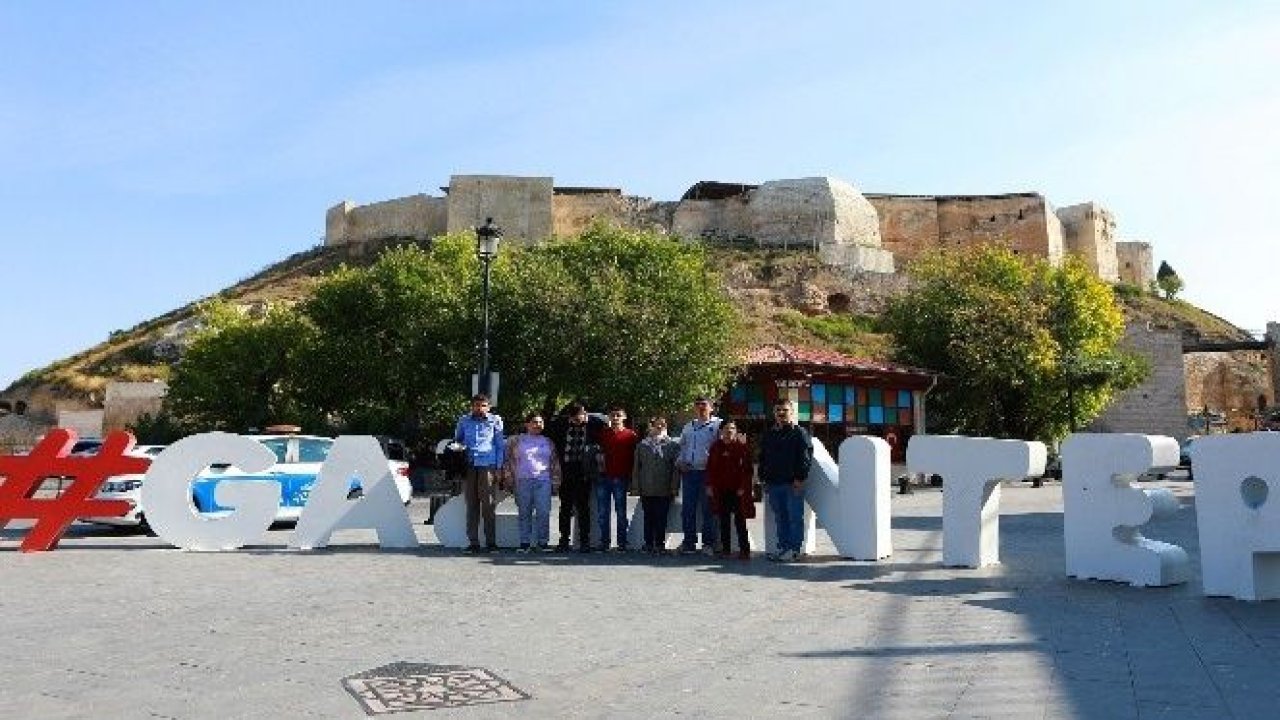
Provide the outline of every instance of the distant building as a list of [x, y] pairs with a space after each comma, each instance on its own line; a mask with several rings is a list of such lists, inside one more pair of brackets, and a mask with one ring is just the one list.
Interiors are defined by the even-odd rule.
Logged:
[[891, 437], [895, 460], [902, 460], [908, 438], [924, 430], [926, 396], [939, 375], [928, 370], [890, 363], [853, 358], [834, 351], [796, 347], [773, 343], [756, 347], [749, 353], [743, 374], [722, 397], [719, 414], [725, 418], [732, 418], [753, 441], [772, 421], [772, 408], [775, 401], [789, 399], [796, 402], [799, 422], [835, 454], [840, 442], [850, 435], [859, 434]]

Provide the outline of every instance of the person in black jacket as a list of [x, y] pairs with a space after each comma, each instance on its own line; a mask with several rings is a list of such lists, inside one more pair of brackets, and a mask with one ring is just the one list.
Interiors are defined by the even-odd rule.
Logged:
[[560, 537], [557, 547], [561, 552], [570, 550], [574, 516], [577, 516], [578, 549], [582, 552], [590, 552], [590, 501], [592, 490], [592, 471], [598, 472], [598, 435], [602, 422], [590, 416], [582, 404], [576, 402], [570, 404], [546, 433], [555, 443], [560, 462], [562, 477], [559, 493], [560, 501], [558, 520]]
[[800, 555], [804, 540], [804, 489], [812, 461], [812, 444], [808, 433], [795, 423], [795, 405], [788, 400], [779, 400], [774, 406], [776, 423], [766, 430], [760, 441], [758, 476], [765, 485], [767, 501], [774, 516], [778, 549], [767, 557], [783, 562], [792, 562]]

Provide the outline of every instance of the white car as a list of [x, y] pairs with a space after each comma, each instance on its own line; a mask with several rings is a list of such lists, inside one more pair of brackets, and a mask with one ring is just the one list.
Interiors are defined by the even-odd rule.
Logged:
[[[275, 519], [279, 521], [296, 521], [302, 512], [322, 465], [333, 445], [333, 439], [307, 435], [247, 435], [252, 439], [263, 444], [276, 455], [277, 463], [264, 472], [249, 473], [231, 465], [213, 465], [196, 476], [192, 488], [192, 504], [199, 513], [224, 514], [233, 509], [216, 504], [214, 489], [218, 483], [268, 479], [277, 481], [281, 487], [281, 503]], [[97, 496], [104, 499], [129, 499], [135, 506], [126, 516], [119, 518], [88, 518], [88, 522], [145, 527], [145, 510], [140, 503], [140, 491], [144, 475], [129, 475], [110, 478]], [[402, 501], [407, 505], [410, 501], [412, 493], [407, 462], [389, 460], [388, 464]], [[350, 496], [357, 497], [362, 493], [358, 479], [352, 478]], [[142, 452], [149, 452], [151, 446], [143, 446]]]
[[[131, 474], [108, 477], [102, 485], [96, 497], [100, 499], [127, 500], [132, 503], [132, 508], [125, 516], [82, 518], [81, 520], [88, 523], [147, 529], [146, 522], [140, 501], [140, 491], [145, 474]], [[166, 445], [136, 445], [128, 454], [135, 457], [152, 458], [165, 449]]]

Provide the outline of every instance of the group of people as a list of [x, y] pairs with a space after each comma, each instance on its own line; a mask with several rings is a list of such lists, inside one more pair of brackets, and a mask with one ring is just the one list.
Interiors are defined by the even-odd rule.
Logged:
[[[523, 432], [507, 437], [502, 418], [491, 410], [488, 396], [479, 393], [471, 398], [471, 411], [458, 419], [453, 440], [467, 458], [462, 490], [465, 498], [468, 553], [497, 550], [495, 506], [502, 491], [513, 492], [519, 512], [519, 553], [570, 551], [576, 521], [578, 552], [609, 551], [611, 530], [616, 530], [615, 548], [629, 551], [627, 496], [639, 495], [643, 516], [642, 552], [667, 554], [668, 517], [675, 496], [681, 497], [681, 553], [704, 553], [731, 557], [731, 529], [737, 536], [738, 557], [747, 561], [751, 556], [746, 520], [755, 516], [753, 481], [758, 473], [776, 522], [777, 548], [766, 556], [787, 563], [799, 557], [804, 539], [803, 515], [805, 484], [813, 457], [809, 434], [797, 424], [795, 404], [783, 400], [774, 405], [774, 422], [763, 434], [754, 454], [733, 421], [714, 416], [710, 398], [695, 398], [692, 417], [675, 438], [669, 436], [665, 417], [649, 417], [643, 435], [627, 426], [627, 413], [622, 407], [609, 408], [605, 421], [591, 415], [581, 403], [573, 403], [549, 424], [540, 413], [525, 416]], [[550, 544], [550, 510], [553, 491], [559, 493], [559, 541], [554, 550]], [[592, 546], [590, 517], [593, 495], [598, 539]]]

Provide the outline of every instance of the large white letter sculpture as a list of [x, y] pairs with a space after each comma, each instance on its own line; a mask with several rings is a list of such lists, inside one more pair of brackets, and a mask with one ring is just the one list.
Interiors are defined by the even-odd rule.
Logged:
[[1246, 600], [1280, 599], [1280, 497], [1270, 498], [1270, 493], [1280, 489], [1280, 432], [1256, 433], [1208, 436], [1197, 439], [1191, 449], [1195, 478], [1196, 504], [1204, 594], [1212, 596], [1229, 596]]
[[[312, 489], [290, 545], [300, 549], [314, 549], [328, 545], [333, 532], [340, 529], [370, 528], [375, 530], [382, 548], [413, 548], [419, 545], [410, 518], [403, 504], [387, 461], [377, 440], [370, 436], [345, 436], [335, 441]], [[356, 500], [348, 500], [352, 478], [360, 478], [363, 497]]]
[[943, 524], [944, 536], [943, 563], [948, 566], [977, 567], [999, 563], [999, 508], [1001, 479], [1017, 479], [1043, 474], [1047, 456], [1045, 444], [1037, 442], [956, 436], [918, 435], [910, 440], [907, 453], [909, 473], [940, 474], [944, 479], [943, 506]]
[[1176, 442], [1169, 437], [1132, 434], [1079, 434], [1070, 435], [1062, 444], [1065, 555], [1067, 576], [1125, 582], [1137, 586], [1160, 586], [1185, 582], [1190, 575], [1187, 553], [1179, 546], [1146, 538], [1137, 529], [1151, 519], [1174, 514], [1179, 506], [1177, 499], [1166, 489], [1141, 489], [1132, 484], [1138, 475], [1154, 468], [1170, 468], [1177, 465], [1179, 450]]
[[[467, 547], [469, 540], [466, 533], [466, 504], [464, 495], [457, 495], [445, 503], [435, 514], [433, 525], [437, 539], [443, 547], [459, 549]], [[495, 499], [496, 541], [500, 547], [516, 547], [519, 541], [518, 510], [513, 496], [498, 492]], [[558, 498], [553, 498], [551, 517], [557, 517]], [[483, 542], [483, 517], [478, 527]], [[592, 522], [593, 527], [597, 524]]]
[[281, 501], [281, 485], [270, 479], [218, 483], [213, 491], [218, 505], [236, 508], [230, 515], [215, 518], [199, 515], [192, 503], [192, 479], [212, 463], [227, 462], [248, 473], [267, 471], [277, 461], [274, 453], [258, 442], [246, 437], [222, 432], [211, 432], [180, 439], [157, 456], [149, 467], [140, 492], [140, 500], [149, 525], [158, 537], [180, 548], [201, 551], [227, 550], [264, 541]]
[[839, 447], [838, 469], [823, 448], [820, 457], [816, 451], [822, 444], [815, 442], [815, 464], [821, 471], [811, 473], [807, 483], [806, 500], [816, 513], [818, 523], [826, 530], [841, 557], [863, 560], [875, 560], [887, 557], [892, 553], [890, 504], [891, 486], [890, 448], [887, 442], [877, 437], [855, 436], [844, 440]]

